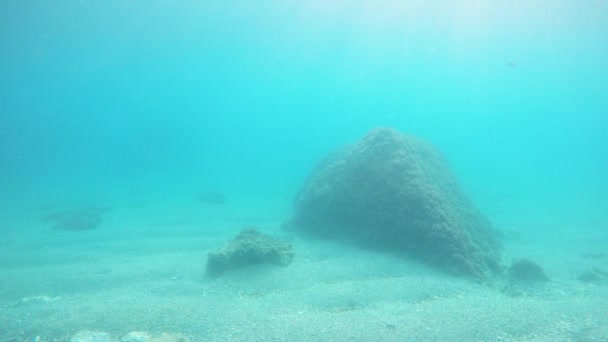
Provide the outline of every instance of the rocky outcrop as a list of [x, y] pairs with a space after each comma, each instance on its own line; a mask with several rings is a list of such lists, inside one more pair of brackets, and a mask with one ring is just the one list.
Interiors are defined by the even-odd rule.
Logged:
[[357, 241], [367, 245], [403, 252], [450, 272], [482, 277], [499, 268], [501, 246], [489, 222], [474, 207], [464, 195], [441, 155], [433, 146], [418, 138], [402, 134], [390, 128], [379, 128], [371, 131], [358, 143], [335, 152], [320, 163], [303, 186], [295, 201], [295, 213], [291, 224], [300, 230], [322, 235]]

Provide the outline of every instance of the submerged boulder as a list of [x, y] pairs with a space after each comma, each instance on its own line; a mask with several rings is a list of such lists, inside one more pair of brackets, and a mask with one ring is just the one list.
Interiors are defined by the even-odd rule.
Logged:
[[217, 276], [223, 273], [227, 270], [262, 263], [270, 263], [285, 266], [292, 262], [294, 254], [290, 244], [273, 238], [267, 235], [260, 233], [254, 228], [245, 228], [232, 240], [215, 252], [208, 253], [207, 274], [211, 276]]
[[424, 141], [389, 128], [376, 128], [356, 144], [339, 150], [320, 163], [303, 186], [295, 201], [295, 213], [291, 223], [297, 229], [323, 235], [353, 240], [376, 247], [404, 252], [450, 272], [481, 277], [499, 269], [501, 246], [489, 222], [474, 207], [462, 192], [442, 156], [434, 147]]

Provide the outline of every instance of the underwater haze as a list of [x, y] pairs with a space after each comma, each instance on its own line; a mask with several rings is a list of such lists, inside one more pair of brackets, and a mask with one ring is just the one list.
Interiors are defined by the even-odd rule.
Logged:
[[[608, 341], [608, 15], [608, 2], [601, 0], [512, 1], [440, 0], [165, 1], [5, 0], [0, 3], [0, 341], [85, 341], [94, 334], [102, 341], [118, 341], [130, 331], [144, 331], [164, 341]], [[514, 259], [530, 259], [542, 266], [550, 281], [530, 286], [491, 285], [449, 275], [407, 258], [334, 241], [306, 237], [283, 228], [292, 215], [294, 198], [317, 163], [332, 151], [356, 142], [376, 127], [387, 127], [428, 140], [444, 155], [467, 197], [489, 220], [503, 238], [505, 268]], [[206, 257], [248, 226], [291, 242], [296, 255], [287, 267], [260, 265], [236, 270], [214, 280], [205, 275]]]

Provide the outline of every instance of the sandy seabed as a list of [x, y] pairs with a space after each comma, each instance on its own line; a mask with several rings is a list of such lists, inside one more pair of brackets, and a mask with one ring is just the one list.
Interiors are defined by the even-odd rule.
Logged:
[[[541, 264], [552, 279], [550, 283], [527, 288], [516, 295], [504, 291], [501, 284], [489, 285], [447, 275], [402, 257], [336, 242], [306, 238], [279, 228], [286, 215], [260, 210], [250, 210], [259, 214], [232, 215], [230, 210], [208, 210], [181, 220], [166, 220], [167, 214], [177, 218], [181, 214], [166, 208], [144, 207], [112, 210], [98, 229], [78, 232], [50, 231], [37, 218], [39, 214], [23, 213], [1, 219], [3, 232], [0, 242], [0, 341], [69, 341], [70, 337], [82, 330], [108, 332], [116, 342], [129, 331], [182, 333], [194, 341], [608, 341], [608, 282], [588, 283], [576, 279], [580, 273], [591, 268], [608, 269], [608, 229], [602, 220], [581, 225], [565, 223], [550, 234], [532, 233], [526, 224], [515, 227], [517, 219], [510, 218], [504, 256], [505, 263], [519, 257], [529, 258]], [[206, 254], [222, 245], [245, 226], [256, 226], [260, 231], [284, 238], [293, 244], [296, 255], [293, 263], [286, 267], [261, 265], [228, 273], [216, 279], [205, 277]]]

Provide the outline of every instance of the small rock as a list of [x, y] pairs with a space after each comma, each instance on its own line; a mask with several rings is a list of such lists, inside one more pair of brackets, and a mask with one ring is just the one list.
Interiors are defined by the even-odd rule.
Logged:
[[122, 337], [119, 342], [148, 342], [151, 337], [151, 335], [146, 332], [141, 332], [133, 331], [135, 332], [130, 332]]
[[528, 295], [525, 291], [517, 286], [510, 284], [511, 285], [504, 286], [501, 290], [503, 293], [511, 297], [522, 297]]
[[162, 335], [158, 337], [154, 337], [146, 341], [149, 342], [191, 342], [190, 338], [182, 334], [175, 334], [163, 333]]
[[25, 297], [24, 297], [20, 299], [14, 304], [15, 306], [22, 305], [30, 303], [47, 303], [59, 300], [63, 297], [58, 296], [52, 297], [44, 295], [39, 296]]
[[540, 283], [549, 281], [549, 277], [545, 273], [541, 266], [530, 260], [526, 259], [515, 259], [512, 263], [507, 272], [510, 281], [520, 283]]
[[70, 339], [70, 342], [110, 342], [110, 336], [108, 333], [104, 332], [82, 331], [81, 331], [76, 334]]
[[120, 340], [120, 342], [191, 342], [190, 338], [182, 334], [177, 334], [163, 333], [159, 336], [154, 337], [146, 332], [139, 332], [135, 331], [127, 334], [123, 336]]
[[292, 262], [294, 254], [290, 244], [275, 239], [267, 235], [259, 233], [253, 228], [246, 228], [241, 231], [237, 237], [222, 247], [217, 251], [208, 254], [207, 273], [212, 276], [216, 276], [222, 274], [225, 270], [261, 263], [270, 263], [285, 266]]
[[51, 230], [80, 231], [94, 229], [98, 227], [103, 222], [103, 215], [106, 210], [99, 208], [81, 208], [72, 210], [53, 212], [48, 214], [43, 217], [43, 220], [51, 223]]
[[581, 273], [577, 278], [579, 280], [583, 282], [590, 283], [595, 283], [593, 284], [601, 283], [607, 277], [605, 273], [595, 268], [592, 269], [588, 270], [587, 270]]

